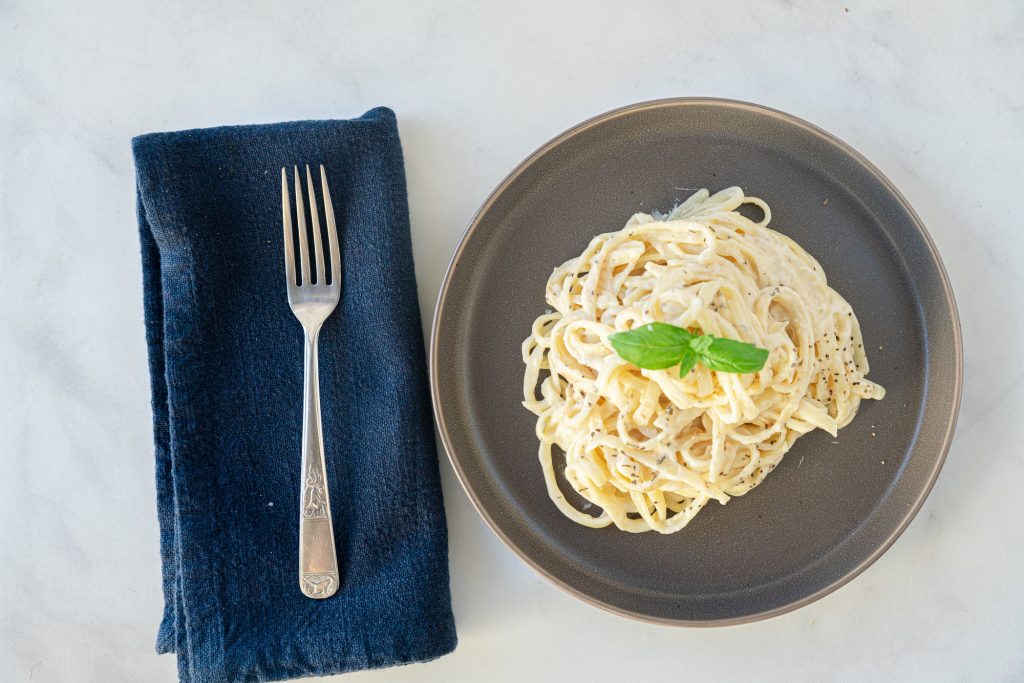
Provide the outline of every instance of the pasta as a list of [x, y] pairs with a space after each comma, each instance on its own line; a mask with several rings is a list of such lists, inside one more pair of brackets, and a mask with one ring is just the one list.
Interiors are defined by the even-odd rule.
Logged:
[[[537, 318], [521, 348], [525, 365], [523, 405], [537, 416], [540, 461], [550, 498], [567, 517], [590, 528], [614, 524], [625, 531], [673, 533], [682, 529], [712, 499], [722, 504], [755, 488], [776, 467], [799, 436], [819, 427], [834, 436], [855, 417], [861, 399], [882, 399], [885, 389], [865, 378], [868, 368], [858, 321], [849, 304], [829, 286], [820, 264], [791, 239], [766, 227], [772, 215], [766, 203], [733, 187], [712, 195], [702, 189], [666, 216], [634, 215], [621, 230], [596, 236], [581, 255], [556, 268], [547, 283], [546, 300], [551, 309]], [[657, 321], [754, 344], [771, 352], [761, 372], [731, 375], [699, 366], [681, 378], [677, 368], [643, 370], [618, 357], [608, 341], [609, 335]], [[570, 504], [560, 487], [555, 474], [554, 447], [565, 453], [564, 481], [601, 513], [595, 516]], [[762, 208], [764, 219], [757, 224], [736, 211], [744, 203]]]

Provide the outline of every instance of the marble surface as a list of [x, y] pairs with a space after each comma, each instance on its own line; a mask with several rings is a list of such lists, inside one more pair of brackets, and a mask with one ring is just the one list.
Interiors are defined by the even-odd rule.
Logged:
[[755, 101], [802, 116], [848, 141], [882, 168], [918, 209], [943, 256], [960, 304], [966, 356], [966, 380], [960, 424], [946, 467], [922, 513], [890, 551], [854, 582], [811, 606], [762, 623], [709, 630], [677, 630], [634, 623], [588, 607], [547, 584], [503, 546], [474, 512], [445, 459], [442, 465], [451, 536], [452, 590], [461, 643], [454, 654], [429, 664], [346, 676], [345, 681], [681, 680], [695, 676], [771, 680], [1024, 680], [1024, 501], [1018, 493], [1024, 470], [1018, 408], [1024, 399], [1021, 364], [1014, 360], [1023, 333], [1024, 235], [1016, 209], [1024, 173], [1024, 5], [1016, 1], [939, 3], [842, 0], [835, 2], [382, 2], [71, 2], [3, 0], [0, 11], [0, 681], [173, 681], [174, 659], [154, 655], [153, 641], [161, 606], [149, 405], [129, 137], [143, 132], [222, 124], [355, 115], [381, 103], [397, 111], [406, 152], [420, 303], [428, 321], [448, 258], [476, 206], [511, 167], [546, 139], [586, 117], [627, 103], [666, 96], [707, 95]]

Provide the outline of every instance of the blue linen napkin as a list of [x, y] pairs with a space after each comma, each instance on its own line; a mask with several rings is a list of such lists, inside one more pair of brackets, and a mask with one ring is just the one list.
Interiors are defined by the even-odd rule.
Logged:
[[[152, 390], [165, 611], [157, 639], [158, 653], [177, 652], [180, 680], [186, 683], [278, 680], [430, 660], [454, 650], [456, 637], [450, 603], [446, 528], [431, 417], [409, 229], [402, 153], [394, 113], [379, 107], [356, 119], [226, 127], [144, 135], [133, 139], [144, 280], [144, 304]], [[343, 255], [343, 297], [320, 334], [320, 382], [325, 446], [341, 584], [336, 596], [316, 601], [303, 596], [297, 585], [303, 333], [287, 304], [282, 249], [280, 168], [322, 162], [327, 170]]]

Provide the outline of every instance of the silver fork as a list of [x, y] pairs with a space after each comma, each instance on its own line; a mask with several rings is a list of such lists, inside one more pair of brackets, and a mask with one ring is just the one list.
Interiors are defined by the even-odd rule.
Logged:
[[300, 512], [299, 584], [302, 592], [310, 598], [322, 599], [334, 595], [340, 585], [325, 464], [319, 393], [318, 366], [318, 337], [322, 324], [335, 309], [340, 299], [341, 266], [336, 224], [324, 167], [319, 167], [330, 254], [331, 282], [326, 281], [324, 252], [312, 177], [308, 165], [305, 169], [313, 238], [313, 255], [316, 269], [314, 281], [311, 277], [308, 240], [302, 189], [298, 167], [293, 167], [301, 281], [297, 281], [292, 232], [291, 206], [286, 170], [282, 167], [282, 193], [284, 244], [288, 300], [293, 313], [302, 325], [305, 333], [303, 426], [301, 467], [302, 477]]

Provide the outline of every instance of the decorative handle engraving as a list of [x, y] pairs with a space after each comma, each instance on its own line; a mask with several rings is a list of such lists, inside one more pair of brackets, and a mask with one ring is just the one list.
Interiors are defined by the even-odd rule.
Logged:
[[321, 518], [326, 518], [328, 514], [327, 507], [326, 486], [324, 478], [317, 467], [318, 463], [310, 462], [307, 472], [303, 494], [303, 517], [308, 519]]
[[337, 575], [332, 573], [307, 573], [301, 575], [300, 586], [303, 593], [309, 597], [314, 598], [324, 598], [334, 594], [337, 584]]

